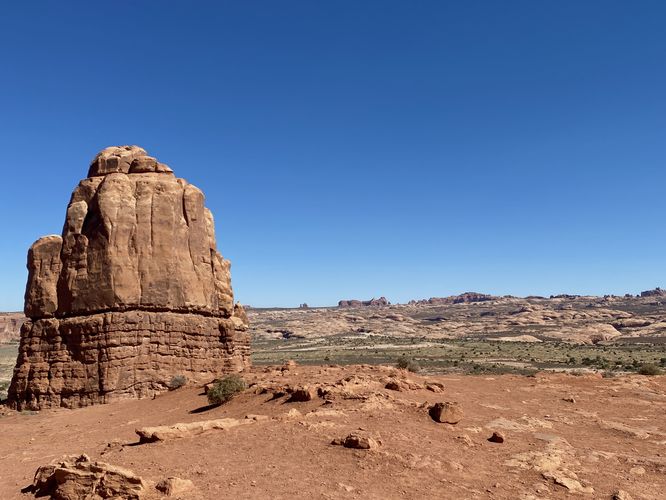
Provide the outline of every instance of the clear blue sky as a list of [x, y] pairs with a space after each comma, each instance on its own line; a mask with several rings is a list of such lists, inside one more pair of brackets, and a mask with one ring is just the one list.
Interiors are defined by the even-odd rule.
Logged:
[[165, 1], [117, 2], [8, 2], [0, 19], [0, 139], [2, 171], [0, 267], [0, 310], [22, 309], [27, 248], [38, 236], [61, 232], [68, 197], [97, 151], [108, 145], [139, 144], [205, 192], [216, 219], [219, 249], [230, 260], [237, 299], [252, 305], [334, 304], [339, 298], [367, 298], [384, 295], [394, 302], [472, 290], [499, 294], [634, 293], [666, 282], [666, 2], [656, 1], [330, 1], [302, 1], [202, 2]]

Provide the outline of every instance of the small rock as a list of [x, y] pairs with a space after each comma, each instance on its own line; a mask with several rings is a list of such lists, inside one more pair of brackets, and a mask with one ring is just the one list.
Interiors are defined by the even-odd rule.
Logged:
[[612, 500], [633, 500], [633, 498], [630, 494], [623, 490], [618, 490], [612, 494]]
[[442, 393], [444, 389], [444, 385], [440, 383], [436, 382], [427, 382], [425, 386], [426, 389], [432, 392], [437, 393]]
[[347, 448], [358, 449], [376, 449], [380, 444], [373, 438], [356, 433], [350, 433], [346, 438], [342, 439], [334, 439], [331, 444], [336, 445], [341, 445]]
[[457, 424], [463, 417], [464, 413], [460, 404], [456, 402], [441, 402], [435, 404], [429, 408], [429, 414], [434, 421], [442, 423]]
[[466, 446], [471, 447], [475, 446], [472, 440], [468, 435], [464, 434], [463, 434], [455, 438], [463, 442]]
[[391, 390], [396, 391], [400, 391], [404, 390], [402, 385], [399, 381], [395, 380], [390, 380], [390, 381], [386, 383], [385, 388]]
[[290, 409], [285, 415], [286, 418], [292, 418], [296, 419], [297, 418], [301, 418], [303, 415], [300, 411], [295, 408]]
[[285, 362], [281, 368], [282, 371], [287, 371], [295, 369], [297, 367], [297, 363], [293, 360], [289, 360]]
[[489, 442], [498, 443], [502, 443], [505, 441], [505, 437], [503, 433], [499, 431], [494, 431], [491, 437], [487, 438]]
[[317, 392], [312, 388], [308, 386], [302, 386], [304, 387], [299, 387], [294, 390], [290, 397], [288, 401], [291, 402], [305, 402], [310, 401], [316, 397], [317, 397]]
[[161, 481], [155, 486], [157, 490], [161, 492], [167, 496], [173, 496], [182, 494], [191, 490], [194, 488], [193, 482], [189, 480], [176, 477], [170, 477]]
[[567, 397], [563, 398], [563, 401], [568, 402], [574, 404], [576, 403], [576, 399], [572, 396]]
[[556, 471], [552, 472], [545, 472], [541, 475], [546, 479], [551, 479], [556, 484], [564, 487], [568, 490], [588, 494], [593, 494], [595, 490], [591, 487], [583, 487], [581, 483], [577, 480], [572, 478], [567, 477], [560, 473]]
[[108, 443], [107, 443], [106, 447], [102, 450], [101, 455], [104, 455], [111, 452], [116, 451], [122, 451], [124, 445], [122, 441], [118, 440], [114, 440]]
[[253, 414], [249, 414], [245, 416], [245, 419], [248, 419], [256, 421], [265, 421], [269, 420], [269, 417], [266, 415], [259, 415]]

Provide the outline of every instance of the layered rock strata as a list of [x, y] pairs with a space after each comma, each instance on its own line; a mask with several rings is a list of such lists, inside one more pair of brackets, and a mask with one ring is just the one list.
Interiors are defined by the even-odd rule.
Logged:
[[9, 393], [10, 404], [18, 408], [75, 407], [107, 402], [116, 397], [147, 397], [166, 389], [173, 375], [184, 375], [191, 381], [207, 381], [220, 374], [240, 371], [249, 365], [249, 341], [247, 317], [239, 304], [234, 305], [229, 263], [217, 251], [212, 213], [204, 205], [204, 195], [198, 188], [174, 176], [172, 170], [136, 146], [106, 148], [93, 160], [87, 177], [75, 188], [68, 206], [62, 236], [45, 236], [33, 244], [28, 255], [29, 274], [25, 297], [25, 314], [29, 319], [22, 327], [18, 359]]

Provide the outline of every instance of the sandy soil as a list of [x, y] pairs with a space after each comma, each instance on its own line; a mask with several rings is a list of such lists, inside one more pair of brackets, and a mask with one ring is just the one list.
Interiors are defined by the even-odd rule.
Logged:
[[[201, 387], [185, 387], [150, 400], [124, 401], [76, 410], [51, 410], [33, 414], [19, 414], [8, 411], [0, 419], [0, 499], [33, 498], [19, 491], [31, 483], [36, 468], [66, 454], [86, 453], [94, 459], [128, 468], [152, 483], [170, 475], [192, 480], [196, 489], [181, 498], [241, 498], [264, 499], [311, 498], [436, 498], [551, 499], [572, 497], [609, 498], [620, 488], [636, 499], [664, 498], [666, 487], [666, 377], [623, 376], [615, 378], [546, 374], [529, 377], [421, 376], [387, 367], [296, 367], [283, 371], [279, 367], [257, 368], [245, 376], [252, 387], [226, 405], [208, 409]], [[226, 430], [214, 430], [198, 436], [139, 445], [135, 428], [228, 417], [241, 418], [255, 414], [270, 418]], [[428, 416], [428, 405], [438, 401], [457, 401], [464, 407], [464, 418], [456, 425], [437, 423]], [[330, 444], [334, 438], [343, 438], [354, 430], [381, 441], [377, 450], [356, 450]], [[273, 398], [275, 393], [304, 384], [320, 388], [324, 396], [300, 403], [287, 402], [288, 396]], [[507, 437], [503, 444], [487, 442], [493, 431], [501, 431]], [[398, 380], [405, 390], [393, 391], [383, 387], [391, 379]], [[426, 389], [433, 381], [444, 385], [441, 394]]]

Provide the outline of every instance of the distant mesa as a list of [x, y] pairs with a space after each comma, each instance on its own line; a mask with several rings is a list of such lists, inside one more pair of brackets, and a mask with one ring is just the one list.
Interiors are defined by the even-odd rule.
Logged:
[[189, 381], [207, 381], [223, 373], [240, 371], [249, 365], [249, 340], [247, 318], [240, 304], [234, 304], [229, 263], [217, 252], [213, 216], [204, 205], [204, 193], [186, 181], [175, 177], [172, 170], [136, 146], [107, 147], [94, 158], [86, 178], [74, 189], [68, 206], [62, 235], [45, 236], [33, 244], [28, 254], [28, 279], [25, 297], [25, 315], [30, 319], [22, 325], [18, 358], [8, 396], [10, 406], [17, 408], [79, 407], [123, 397], [147, 397], [167, 389], [173, 375], [185, 375]]
[[303, 303], [299, 305], [299, 309], [308, 309], [309, 307], [307, 303]]
[[351, 300], [340, 300], [338, 303], [338, 307], [343, 308], [369, 307], [374, 307], [387, 306], [391, 304], [385, 297], [381, 297], [378, 299], [374, 298], [370, 300], [365, 300], [365, 301], [353, 299]]
[[446, 305], [466, 303], [486, 302], [487, 301], [495, 300], [499, 297], [475, 292], [466, 292], [459, 295], [444, 297], [433, 297], [429, 299], [413, 300], [408, 303], [411, 305]]
[[659, 287], [656, 288], [652, 290], [642, 291], [640, 294], [641, 297], [666, 297], [666, 290], [664, 290]]
[[20, 330], [22, 325], [25, 321], [25, 315], [21, 312], [17, 312], [15, 313], [0, 313], [0, 344], [20, 341]]

